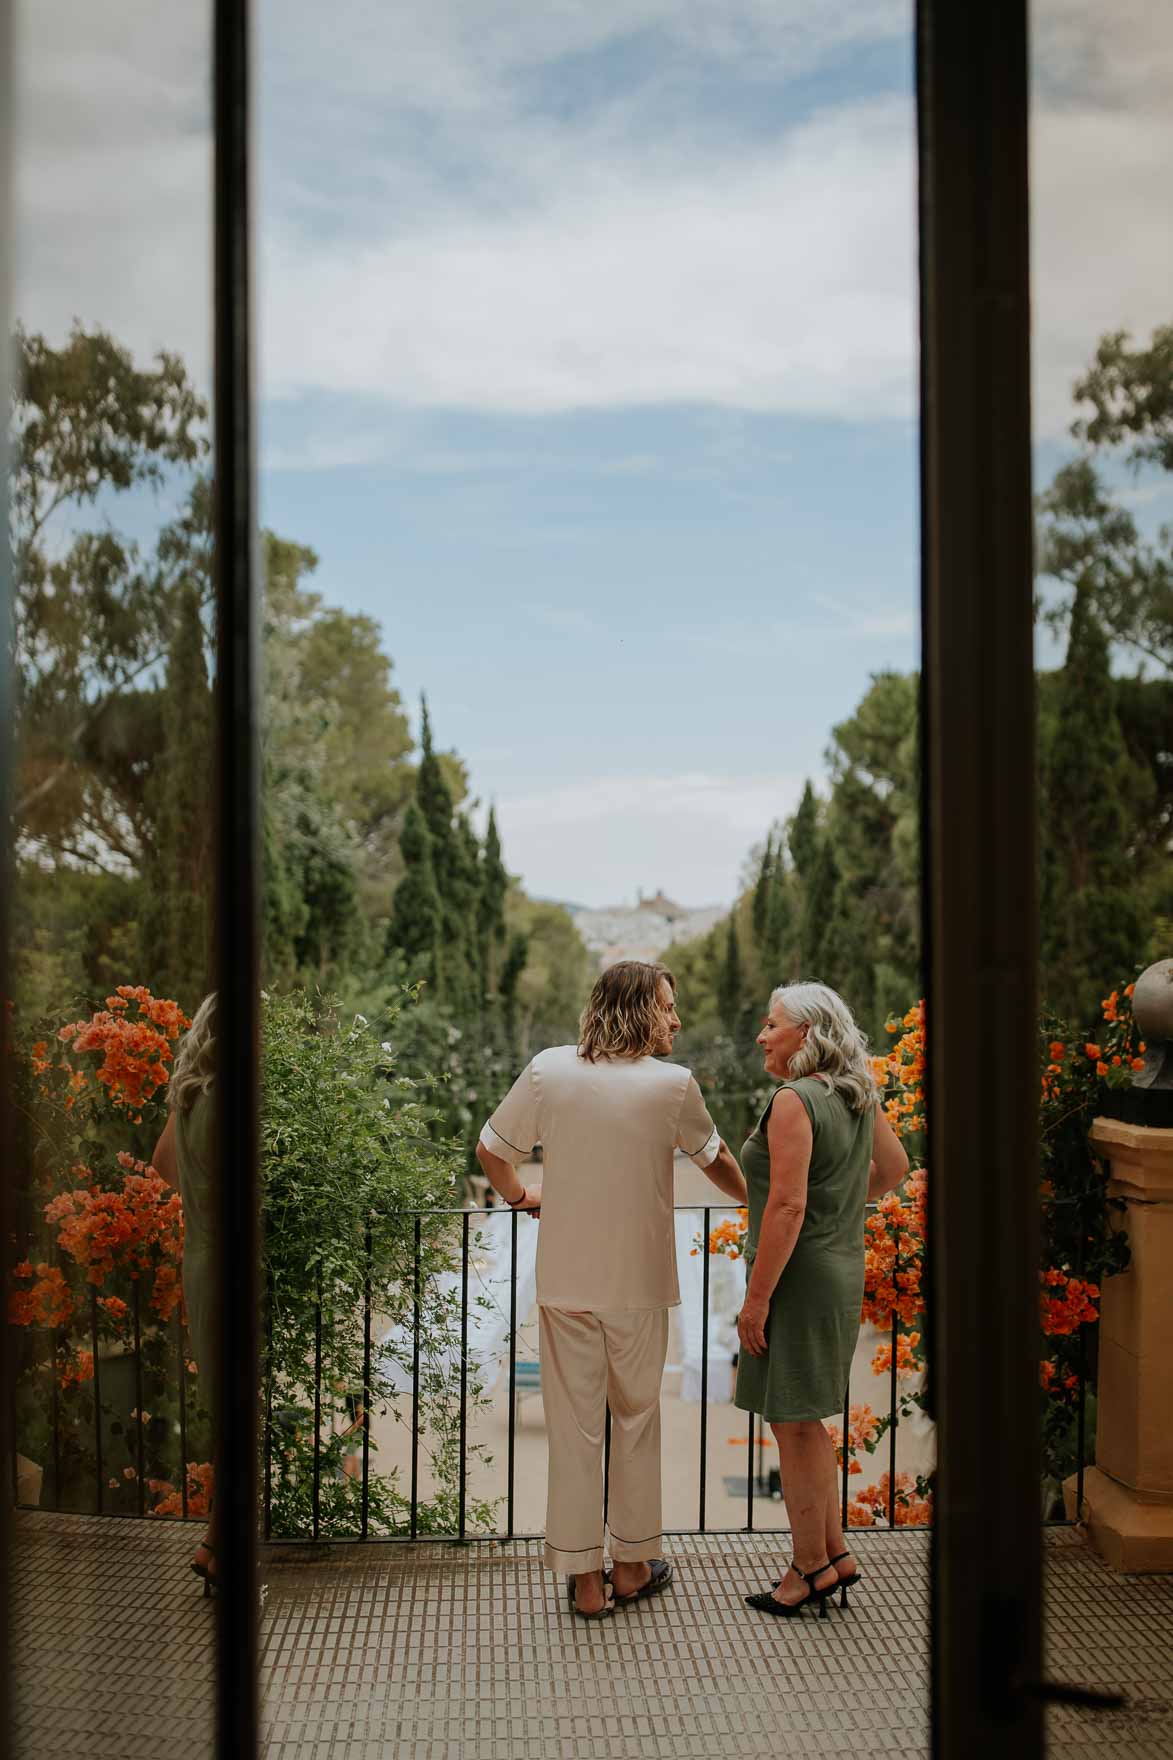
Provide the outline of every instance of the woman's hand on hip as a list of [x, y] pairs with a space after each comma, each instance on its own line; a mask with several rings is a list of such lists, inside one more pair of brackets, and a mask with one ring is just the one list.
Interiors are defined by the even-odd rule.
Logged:
[[765, 1356], [767, 1352], [765, 1328], [769, 1310], [769, 1303], [748, 1294], [738, 1316], [737, 1327], [741, 1347], [753, 1356]]

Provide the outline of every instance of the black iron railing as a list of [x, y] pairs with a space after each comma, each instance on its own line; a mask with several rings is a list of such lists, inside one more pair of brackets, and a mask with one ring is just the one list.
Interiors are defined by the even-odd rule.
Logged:
[[[536, 1538], [518, 1530], [516, 1500], [519, 1320], [518, 1307], [519, 1229], [535, 1226], [523, 1215], [498, 1208], [410, 1212], [410, 1285], [400, 1307], [410, 1318], [410, 1449], [403, 1520], [391, 1532], [376, 1531], [371, 1519], [373, 1379], [376, 1319], [381, 1309], [371, 1276], [373, 1220], [365, 1236], [366, 1269], [355, 1295], [361, 1302], [362, 1390], [356, 1389], [361, 1481], [357, 1524], [351, 1529], [323, 1523], [323, 1463], [325, 1454], [323, 1297], [320, 1271], [316, 1278], [312, 1350], [312, 1437], [309, 1521], [296, 1532], [284, 1532], [274, 1517], [274, 1454], [280, 1414], [275, 1412], [271, 1330], [266, 1328], [261, 1407], [263, 1538], [285, 1544], [392, 1541]], [[502, 1221], [508, 1216], [508, 1320], [503, 1349], [508, 1419], [502, 1520], [495, 1528], [469, 1527], [470, 1376], [475, 1366], [470, 1339], [470, 1287], [475, 1230], [481, 1218]], [[457, 1461], [456, 1518], [446, 1532], [421, 1519], [421, 1459], [424, 1425], [421, 1390], [428, 1287], [425, 1272], [425, 1223], [454, 1228], [447, 1269], [459, 1288], [458, 1356], [455, 1368]], [[733, 1215], [732, 1205], [679, 1205], [676, 1212], [698, 1218], [701, 1281], [696, 1524], [665, 1530], [672, 1533], [735, 1533], [755, 1530], [757, 1501], [780, 1492], [762, 1469], [763, 1428], [751, 1413], [746, 1418], [747, 1463], [743, 1522], [715, 1529], [710, 1522], [708, 1471], [711, 1372], [712, 1258], [708, 1248], [715, 1218]], [[131, 1309], [134, 1345], [136, 1510], [106, 1508], [103, 1439], [104, 1408], [97, 1291], [90, 1292], [89, 1328], [93, 1359], [93, 1514], [146, 1515], [147, 1462], [144, 1428], [143, 1331], [140, 1286], [132, 1284]], [[898, 1499], [897, 1442], [907, 1396], [900, 1392], [899, 1340], [908, 1329], [898, 1311], [891, 1312], [890, 1344], [885, 1433], [878, 1449], [887, 1455], [887, 1524], [896, 1528]], [[184, 1331], [178, 1314], [173, 1320], [178, 1406], [179, 1489], [183, 1517], [188, 1516], [189, 1394]], [[1076, 1511], [1082, 1507], [1087, 1444], [1088, 1334], [1095, 1326], [1083, 1323], [1078, 1330], [1078, 1380], [1074, 1398]], [[60, 1508], [62, 1431], [57, 1376], [52, 1374], [49, 1415], [52, 1495], [39, 1507]], [[845, 1526], [850, 1515], [851, 1395], [849, 1388], [842, 1416], [841, 1498]], [[610, 1425], [608, 1412], [604, 1456], [604, 1496], [609, 1478]], [[895, 1272], [899, 1272], [899, 1229], [895, 1228]], [[1082, 1251], [1075, 1274], [1083, 1276]]]

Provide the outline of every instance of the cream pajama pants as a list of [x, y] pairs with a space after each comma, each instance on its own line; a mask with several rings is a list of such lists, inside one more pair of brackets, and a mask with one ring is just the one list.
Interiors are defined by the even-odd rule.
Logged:
[[572, 1575], [604, 1568], [603, 1464], [606, 1408], [612, 1415], [607, 1527], [612, 1561], [635, 1562], [660, 1556], [662, 1515], [660, 1394], [669, 1330], [669, 1309], [576, 1312], [541, 1305], [539, 1327], [541, 1382], [547, 1430], [549, 1465], [545, 1560], [551, 1570]]

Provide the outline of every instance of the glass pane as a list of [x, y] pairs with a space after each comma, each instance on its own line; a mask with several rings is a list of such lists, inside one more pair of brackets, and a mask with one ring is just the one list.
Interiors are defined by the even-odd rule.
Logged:
[[42, 1753], [45, 1727], [97, 1754], [212, 1751], [213, 1619], [193, 1572], [212, 1494], [210, 1116], [215, 1031], [205, 1001], [211, 984], [214, 766], [209, 424], [211, 251], [210, 9], [97, 8], [55, 0], [16, 6], [15, 399], [11, 490], [17, 590], [16, 850], [10, 1066], [23, 1138], [14, 1189], [15, 1238], [5, 1266], [16, 1377], [14, 1653], [18, 1754]]
[[[804, 976], [837, 986], [868, 1037], [913, 1162], [921, 1160], [919, 920], [915, 132], [910, 7], [626, 4], [589, 7], [342, 8], [326, 37], [301, 9], [261, 8], [261, 500], [267, 535], [267, 1250], [272, 1335], [269, 1520], [273, 1542], [372, 1538], [360, 1570], [397, 1611], [413, 1607], [422, 1657], [476, 1638], [422, 1582], [465, 1601], [463, 1556], [410, 1545], [438, 1534], [477, 1537], [477, 1567], [508, 1561], [504, 1630], [523, 1605], [543, 1646], [568, 1620], [564, 1587], [543, 1569], [551, 1368], [542, 1362], [535, 1259], [560, 1222], [507, 1216], [475, 1149], [484, 1124], [531, 1060], [578, 1041], [580, 1015], [598, 973], [624, 957], [671, 966], [682, 1027], [671, 1057], [695, 1072], [721, 1134], [739, 1154], [775, 1084], [754, 1041], [774, 986]], [[661, 1411], [665, 1551], [714, 1575], [705, 1596], [763, 1587], [791, 1543], [738, 1532], [789, 1527], [774, 1439], [733, 1400], [745, 1263], [729, 1196], [668, 1144], [659, 1174], [681, 1207], [648, 1249], [677, 1259], [683, 1301], [671, 1311]], [[916, 1188], [868, 1234], [867, 1319], [821, 1416], [847, 1429], [850, 1530], [873, 1567], [922, 1581], [927, 1534], [867, 1532], [927, 1523], [933, 1435], [922, 1411], [921, 1230]], [[272, 1569], [269, 1728], [291, 1716], [305, 1625], [330, 1618], [321, 1579], [291, 1550]], [[456, 1694], [429, 1660], [409, 1679], [387, 1652], [388, 1701], [346, 1711], [363, 1736], [422, 1740]], [[554, 1139], [498, 1179], [503, 1195], [562, 1176]], [[342, 1673], [305, 1684], [317, 1728], [328, 1729]], [[862, 1167], [852, 1262], [862, 1282]], [[630, 1219], [618, 1204], [609, 1240], [620, 1255]], [[861, 1292], [853, 1282], [846, 1302], [853, 1343]], [[897, 1308], [897, 1380], [885, 1362]]]
[[[1173, 626], [1170, 615], [1173, 357], [1168, 290], [1173, 253], [1165, 196], [1173, 132], [1162, 77], [1173, 54], [1173, 20], [1164, 8], [1065, 7], [1056, 0], [1036, 0], [1032, 10], [1034, 461], [1037, 496], [1037, 659], [1041, 885], [1041, 1380], [1043, 1514], [1052, 1523], [1083, 1521], [1092, 1547], [1116, 1567], [1145, 1572], [1173, 1565], [1173, 1524], [1151, 1519], [1151, 1501], [1173, 1496], [1173, 1479], [1162, 1443], [1173, 1417], [1168, 1379], [1140, 1341], [1168, 1330], [1168, 1255], [1151, 1234], [1154, 1164], [1120, 1165], [1125, 1140], [1158, 1142], [1173, 1120], [1169, 1099], [1167, 995], [1173, 895], [1170, 855]], [[1120, 1630], [1109, 1654], [1088, 1618], [1098, 1599], [1096, 1561], [1056, 1530], [1046, 1553], [1054, 1582], [1062, 1569], [1065, 1595], [1055, 1602], [1051, 1641], [1064, 1647], [1064, 1672], [1092, 1686], [1127, 1689], [1154, 1676], [1146, 1634], [1163, 1615], [1138, 1582], [1133, 1630]], [[1052, 1741], [1067, 1735], [1056, 1712]]]

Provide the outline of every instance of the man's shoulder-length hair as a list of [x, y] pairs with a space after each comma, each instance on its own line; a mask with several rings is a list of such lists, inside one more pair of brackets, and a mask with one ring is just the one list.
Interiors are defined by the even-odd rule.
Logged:
[[666, 980], [675, 997], [676, 983], [673, 974], [662, 965], [628, 959], [611, 965], [598, 977], [580, 1021], [579, 1054], [591, 1063], [602, 1058], [641, 1057], [649, 1054], [660, 1039], [663, 1007], [658, 991], [661, 979]]

